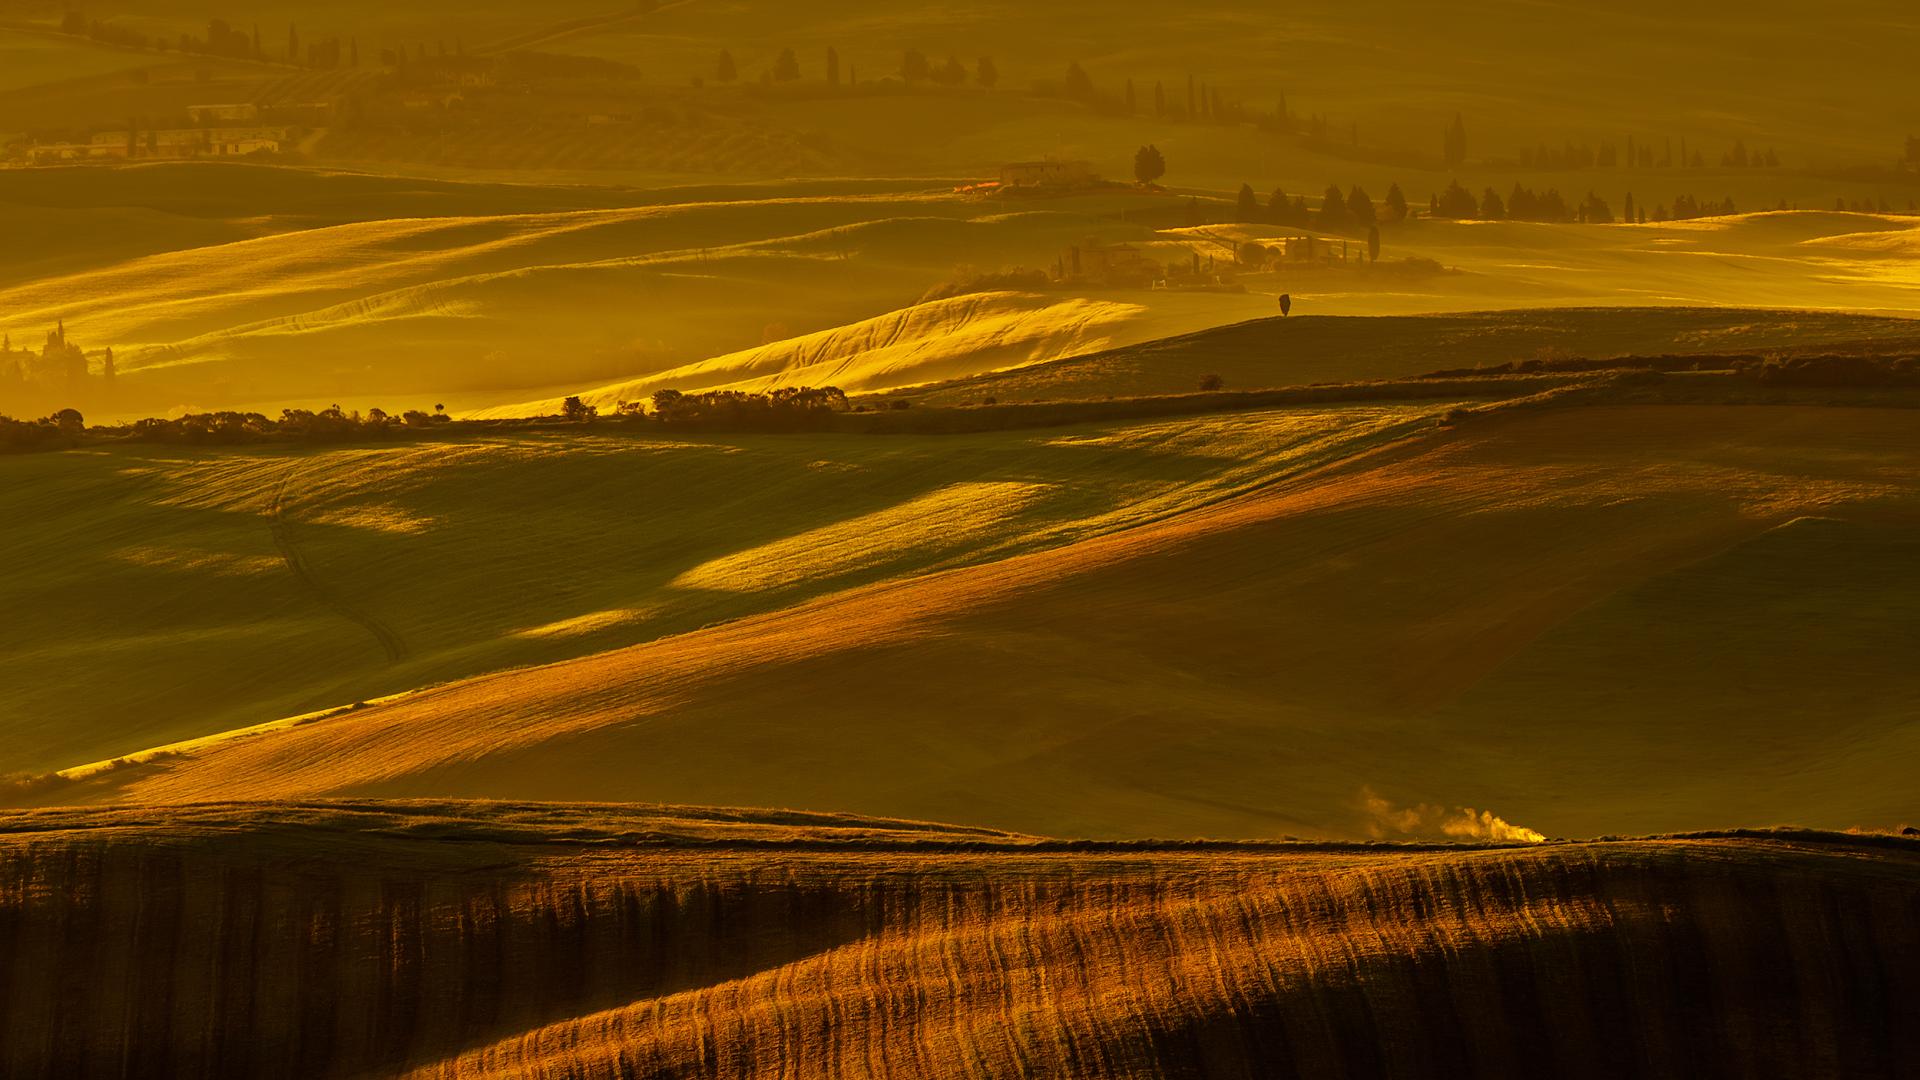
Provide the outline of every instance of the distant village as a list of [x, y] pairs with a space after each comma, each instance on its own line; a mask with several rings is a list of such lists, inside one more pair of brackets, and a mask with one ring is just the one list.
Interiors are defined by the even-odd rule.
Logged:
[[63, 321], [46, 335], [43, 347], [37, 352], [29, 347], [15, 348], [9, 336], [0, 336], [0, 414], [35, 415], [58, 408], [84, 408], [112, 401], [118, 383], [114, 351], [107, 347], [92, 355], [70, 339]]

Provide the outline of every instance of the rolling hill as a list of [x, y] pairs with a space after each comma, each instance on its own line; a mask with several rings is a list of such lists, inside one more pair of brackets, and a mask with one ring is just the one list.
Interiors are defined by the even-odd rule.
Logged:
[[1676, 307], [1628, 309], [1545, 309], [1436, 315], [1359, 317], [1304, 315], [1260, 319], [911, 389], [900, 395], [930, 405], [967, 404], [992, 396], [1002, 401], [1044, 401], [1189, 392], [1207, 375], [1219, 375], [1229, 388], [1252, 388], [1398, 378], [1557, 357], [1607, 358], [1672, 355], [1762, 355], [1831, 352], [1889, 355], [1920, 350], [1920, 321], [1843, 312], [1779, 311]]
[[9, 608], [42, 612], [33, 621], [0, 623], [0, 773], [52, 769], [514, 666], [542, 663], [686, 632], [851, 586], [1070, 542], [1195, 507], [1431, 424], [1450, 402], [1433, 401], [948, 437], [684, 435], [603, 425], [594, 432], [469, 433], [384, 447], [224, 449], [123, 446], [102, 453], [1, 458], [0, 512], [22, 525], [0, 535], [0, 595]]
[[[1420, 436], [1422, 411], [1349, 414], [1343, 427], [1281, 413], [1045, 434], [1030, 440], [1112, 478], [1169, 450], [1196, 464], [1292, 429], [1281, 458], [1203, 486], [1170, 489], [1153, 512], [1094, 519], [1051, 534], [960, 528], [1036, 495], [1033, 472], [977, 474], [976, 484], [813, 530], [780, 528], [679, 566], [667, 595], [737, 596], [732, 621], [632, 646], [457, 683], [258, 734], [213, 738], [21, 796], [34, 801], [180, 802], [348, 795], [761, 802], [983, 824], [1051, 835], [1430, 835], [1462, 817], [1558, 835], [1795, 821], [1836, 828], [1915, 815], [1904, 776], [1920, 694], [1904, 647], [1920, 614], [1913, 555], [1920, 478], [1908, 411], [1901, 409], [1669, 405], [1512, 412]], [[396, 606], [404, 561], [340, 577], [411, 636], [423, 610], [478, 626], [463, 586], [448, 600]], [[646, 610], [659, 601], [636, 589], [618, 605], [596, 597], [579, 610]], [[822, 490], [870, 490], [870, 474], [826, 472]], [[915, 535], [941, 538], [905, 563], [891, 560]], [[926, 444], [947, 465], [973, 436]], [[807, 437], [798, 457], [831, 462], [825, 446]], [[554, 590], [514, 579], [513, 602]], [[947, 499], [984, 500], [950, 518]], [[424, 544], [444, 568], [458, 557]]]
[[0, 984], [0, 1067], [15, 1075], [399, 1075], [425, 1077], [968, 1075], [1520, 1077], [1898, 1075], [1920, 1050], [1906, 1017], [1920, 996], [1920, 851], [1910, 839], [1790, 832], [1538, 845], [1417, 848], [1354, 845], [1078, 844], [900, 821], [667, 807], [352, 802], [148, 808], [0, 815], [0, 945], [14, 961]]
[[[1175, 227], [1182, 201], [1165, 193], [1114, 191], [1038, 200], [983, 199], [913, 181], [816, 181], [655, 190], [447, 182], [234, 164], [0, 170], [0, 223], [16, 241], [0, 253], [0, 328], [17, 345], [35, 345], [63, 321], [99, 375], [105, 347], [114, 349], [117, 380], [75, 395], [43, 380], [30, 395], [0, 387], [0, 412], [40, 415], [70, 405], [99, 420], [213, 409], [420, 407], [437, 403], [483, 416], [544, 411], [574, 392], [607, 406], [655, 390], [834, 382], [874, 393], [1073, 358], [1162, 338], [1198, 357], [1181, 335], [1270, 313], [1284, 291], [1303, 315], [1395, 315], [1570, 306], [1734, 307], [1824, 311], [1817, 317], [1754, 313], [1738, 342], [1728, 325], [1719, 339], [1662, 315], [1574, 315], [1529, 339], [1494, 320], [1485, 345], [1502, 361], [1560, 344], [1608, 343], [1633, 352], [1792, 347], [1811, 326], [1817, 342], [1887, 337], [1892, 324], [1867, 319], [1849, 336], [1837, 322], [1864, 312], [1912, 313], [1920, 266], [1913, 219], [1873, 214], [1782, 213], [1633, 227], [1419, 221], [1388, 228], [1382, 264], [1332, 270], [1234, 271], [1242, 291], [1114, 290], [1096, 282], [1050, 283], [1038, 293], [918, 301], [930, 290], [1007, 268], [1051, 268], [1071, 245], [1130, 243], [1165, 261], [1232, 258], [1241, 243], [1277, 239], [1271, 226]], [[1179, 380], [1067, 388], [1099, 394], [1190, 390], [1201, 373], [1223, 374], [1235, 388], [1360, 379], [1422, 371], [1413, 357], [1444, 354], [1445, 365], [1472, 365], [1431, 338], [1473, 349], [1457, 324], [1380, 322], [1380, 336], [1341, 340], [1352, 360], [1329, 355], [1303, 373], [1276, 373], [1263, 356], [1234, 352], [1219, 372], [1174, 364]], [[1015, 375], [998, 397], [1026, 396], [1027, 382]], [[111, 239], [75, 246], [68, 238], [105, 229]]]

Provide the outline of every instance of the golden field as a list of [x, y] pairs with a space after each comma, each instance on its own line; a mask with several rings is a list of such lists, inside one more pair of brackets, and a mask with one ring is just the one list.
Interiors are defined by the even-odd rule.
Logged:
[[0, 4], [0, 1077], [674, 1080], [879, 1078], [1903, 1080], [1920, 1068], [1920, 112], [1903, 77], [1920, 45], [1912, 2], [1574, 5], [1563, 0], [1308, 5], [710, 0], [257, 0], [12, 0]]
[[1912, 840], [1790, 832], [1522, 846], [1431, 847], [1283, 844], [1076, 844], [899, 821], [665, 807], [352, 802], [200, 805], [169, 810], [53, 811], [0, 816], [0, 946], [13, 961], [0, 985], [0, 1064], [11, 1074], [501, 1077], [1022, 1076], [1896, 1076], [1917, 1050], [1902, 1011], [1915, 994], [1920, 857]]

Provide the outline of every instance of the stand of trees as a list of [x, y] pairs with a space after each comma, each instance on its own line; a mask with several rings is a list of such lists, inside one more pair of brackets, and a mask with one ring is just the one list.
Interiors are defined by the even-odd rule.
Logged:
[[[1558, 149], [1542, 143], [1535, 147], [1521, 147], [1520, 164], [1528, 169], [1567, 170], [1605, 168], [1707, 168], [1708, 161], [1704, 151], [1681, 138], [1677, 145], [1669, 138], [1657, 153], [1652, 142], [1628, 136], [1623, 148], [1610, 141], [1592, 144], [1567, 141]], [[1743, 140], [1738, 139], [1721, 155], [1720, 166], [1724, 168], [1778, 168], [1781, 162], [1774, 149], [1750, 150]]]
[[646, 419], [678, 427], [760, 431], [791, 431], [831, 427], [832, 415], [847, 408], [847, 397], [838, 387], [823, 387], [783, 387], [761, 393], [725, 390], [689, 393], [671, 389], [658, 390], [650, 398], [650, 410], [638, 402], [620, 402], [615, 415], [628, 420]]

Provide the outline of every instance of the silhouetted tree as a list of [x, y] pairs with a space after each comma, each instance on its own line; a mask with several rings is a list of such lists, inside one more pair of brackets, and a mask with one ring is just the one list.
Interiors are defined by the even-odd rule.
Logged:
[[1283, 225], [1299, 224], [1294, 215], [1294, 207], [1284, 189], [1276, 188], [1269, 196], [1266, 211], [1266, 219], [1270, 224]]
[[1152, 144], [1140, 148], [1136, 153], [1134, 161], [1134, 174], [1138, 182], [1144, 185], [1155, 183], [1166, 174], [1166, 164], [1163, 154]]
[[1198, 389], [1203, 392], [1218, 392], [1224, 388], [1224, 380], [1219, 374], [1206, 374], [1199, 380]]
[[568, 421], [577, 422], [589, 421], [597, 417], [597, 407], [583, 402], [579, 396], [568, 396], [563, 403], [561, 416]]
[[737, 66], [729, 51], [723, 50], [719, 56], [716, 69], [716, 80], [721, 83], [730, 83], [735, 81], [738, 76]]
[[841, 81], [840, 62], [839, 55], [836, 48], [830, 46], [827, 51], [826, 60], [827, 83], [831, 86], [839, 86]]
[[1250, 184], [1243, 184], [1238, 194], [1235, 221], [1242, 223], [1251, 223], [1260, 221], [1263, 217], [1257, 196]]
[[1408, 206], [1403, 192], [1397, 183], [1393, 183], [1390, 187], [1384, 201], [1387, 213], [1387, 220], [1394, 222], [1400, 222], [1405, 220], [1408, 214]]
[[1492, 187], [1487, 187], [1482, 195], [1478, 212], [1478, 217], [1485, 220], [1504, 220], [1508, 215], [1508, 210], [1501, 197]]
[[1355, 186], [1350, 190], [1347, 200], [1348, 215], [1356, 227], [1364, 227], [1369, 228], [1376, 224], [1378, 217], [1376, 209], [1369, 195], [1361, 187]]
[[904, 54], [900, 74], [909, 85], [928, 80], [931, 73], [930, 63], [921, 51], [909, 49]]
[[1065, 92], [1070, 97], [1082, 100], [1091, 99], [1094, 94], [1094, 86], [1089, 76], [1077, 62], [1072, 62], [1067, 70], [1064, 83]]
[[784, 82], [799, 80], [801, 74], [796, 54], [792, 48], [784, 48], [776, 60], [773, 71], [773, 76], [776, 81]]
[[1472, 219], [1478, 211], [1478, 204], [1470, 192], [1455, 181], [1451, 182], [1446, 190], [1434, 199], [1431, 212], [1437, 217], [1459, 219]]
[[992, 88], [997, 84], [999, 77], [997, 67], [991, 58], [983, 56], [978, 61], [976, 66], [975, 79], [980, 86], [987, 88]]
[[1328, 231], [1340, 231], [1346, 229], [1351, 223], [1346, 199], [1337, 186], [1329, 186], [1323, 196], [1317, 221], [1318, 228]]

